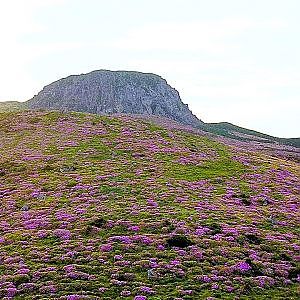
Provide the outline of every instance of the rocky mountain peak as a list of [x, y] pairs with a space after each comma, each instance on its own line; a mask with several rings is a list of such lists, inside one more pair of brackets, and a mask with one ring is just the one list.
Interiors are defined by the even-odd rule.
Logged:
[[197, 117], [192, 114], [187, 105], [183, 103], [179, 95], [178, 91], [171, 87], [166, 80], [159, 76], [154, 74], [131, 71], [120, 71], [98, 70], [86, 74], [74, 75], [56, 81], [46, 86], [35, 96], [27, 102], [29, 108], [34, 109], [60, 110], [69, 111], [77, 111], [101, 114], [112, 114], [116, 113], [150, 115], [163, 116], [181, 123], [197, 127], [202, 123]]

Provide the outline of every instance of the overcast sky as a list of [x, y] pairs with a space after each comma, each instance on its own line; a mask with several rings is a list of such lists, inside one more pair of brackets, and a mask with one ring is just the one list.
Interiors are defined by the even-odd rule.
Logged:
[[73, 74], [85, 73], [97, 69], [126, 70], [134, 70], [159, 74], [178, 90], [182, 99], [200, 119], [206, 122], [228, 121], [238, 125], [280, 137], [300, 137], [299, 117], [300, 111], [300, 0], [294, 0], [38, 0], [0, 0], [0, 36], [1, 40], [0, 53], [0, 101], [11, 100], [23, 101], [29, 99], [47, 84], [60, 78]]

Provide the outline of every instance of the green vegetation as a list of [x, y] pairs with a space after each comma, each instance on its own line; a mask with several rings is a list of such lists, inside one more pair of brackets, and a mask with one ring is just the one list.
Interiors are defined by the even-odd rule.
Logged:
[[298, 299], [297, 288], [299, 269], [299, 215], [298, 200], [299, 164], [280, 155], [276, 156], [231, 144], [228, 140], [217, 140], [169, 126], [165, 128], [153, 123], [127, 116], [113, 117], [80, 113], [32, 112], [0, 113], [0, 298], [21, 299], [184, 299]]

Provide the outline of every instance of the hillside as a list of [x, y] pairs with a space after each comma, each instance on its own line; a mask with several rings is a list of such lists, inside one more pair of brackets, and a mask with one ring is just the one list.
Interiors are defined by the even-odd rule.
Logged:
[[217, 134], [218, 135], [247, 142], [254, 142], [258, 141], [259, 143], [270, 144], [276, 144], [287, 145], [295, 147], [300, 148], [300, 138], [281, 138], [275, 137], [265, 134], [252, 130], [247, 129], [227, 122], [221, 122], [217, 123], [206, 123], [203, 128], [208, 132]]
[[91, 113], [103, 115], [110, 115], [129, 114], [137, 116], [167, 118], [173, 121], [181, 123], [212, 134], [222, 136], [236, 140], [252, 143], [258, 142], [266, 147], [276, 147], [277, 144], [290, 146], [300, 148], [300, 138], [281, 138], [275, 137], [234, 125], [226, 122], [212, 123], [205, 123], [199, 119], [189, 110], [188, 105], [183, 103], [177, 90], [170, 86], [165, 79], [156, 74], [131, 71], [122, 71], [96, 70], [86, 74], [74, 75], [63, 78], [51, 83], [43, 88], [39, 93], [29, 100], [25, 102], [18, 102], [14, 101], [6, 102], [0, 102], [0, 112], [26, 110], [58, 110], [64, 112], [70, 111]]
[[7, 101], [1, 102], [0, 100], [0, 112], [4, 112], [17, 111], [24, 110], [25, 108], [23, 103], [16, 101]]
[[41, 112], [0, 113], [0, 298], [15, 299], [131, 299], [139, 300], [178, 299], [298, 299], [300, 234], [299, 227], [299, 164], [271, 151], [233, 143], [229, 138], [215, 139], [206, 134], [164, 120], [157, 122], [131, 116], [103, 116], [79, 113]]

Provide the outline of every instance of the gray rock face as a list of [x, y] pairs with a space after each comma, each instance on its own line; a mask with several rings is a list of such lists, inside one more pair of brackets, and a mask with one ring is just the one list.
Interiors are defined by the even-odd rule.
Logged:
[[196, 127], [203, 123], [197, 117], [192, 114], [187, 105], [183, 103], [177, 91], [169, 85], [164, 79], [157, 75], [137, 72], [125, 71], [115, 71], [99, 70], [86, 74], [78, 75], [74, 75], [58, 80], [43, 88], [44, 89], [26, 103], [30, 109], [40, 109], [87, 112], [98, 114], [109, 114], [118, 113], [131, 114], [154, 115], [166, 117], [182, 123]]

